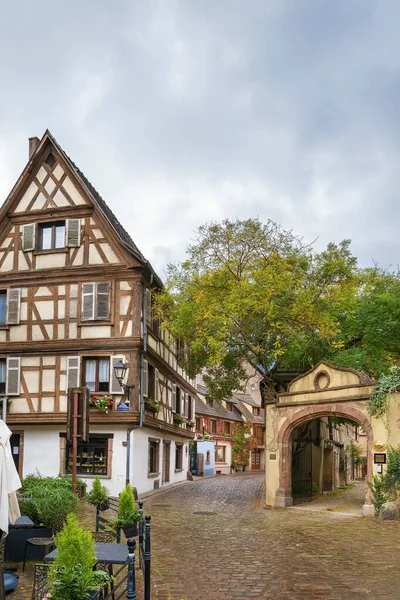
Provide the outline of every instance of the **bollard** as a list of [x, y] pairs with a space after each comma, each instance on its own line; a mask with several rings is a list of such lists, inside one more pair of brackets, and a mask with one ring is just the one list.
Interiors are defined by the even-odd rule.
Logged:
[[133, 538], [129, 538], [127, 543], [128, 547], [128, 574], [127, 591], [126, 598], [129, 600], [136, 600], [137, 596], [136, 594], [135, 571], [135, 552], [136, 542]]
[[150, 587], [151, 577], [151, 547], [150, 530], [150, 526], [151, 516], [147, 515], [145, 518], [145, 539], [144, 562], [144, 600], [150, 600], [150, 595], [151, 591]]

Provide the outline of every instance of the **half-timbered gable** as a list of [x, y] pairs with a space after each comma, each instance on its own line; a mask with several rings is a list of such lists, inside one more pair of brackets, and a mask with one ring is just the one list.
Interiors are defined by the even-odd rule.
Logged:
[[[108, 435], [103, 456], [107, 456], [107, 468], [99, 466], [99, 473], [112, 478], [114, 487], [125, 480], [125, 451], [118, 442], [118, 453], [112, 440], [120, 436], [131, 441], [128, 452], [139, 444], [145, 469], [128, 459], [126, 467], [138, 488], [144, 489], [183, 477], [187, 469], [173, 464], [163, 456], [170, 449], [164, 442], [184, 444], [193, 436], [191, 424], [194, 418], [194, 388], [179, 363], [175, 342], [159, 329], [146, 311], [151, 287], [161, 287], [161, 282], [132, 240], [98, 192], [47, 130], [42, 139], [31, 138], [29, 162], [0, 210], [0, 393], [8, 398], [7, 420], [24, 437], [25, 454], [39, 433], [58, 441], [51, 465], [26, 462], [19, 465], [21, 474], [37, 470], [51, 474], [69, 472], [68, 445], [64, 436], [66, 419], [68, 389], [72, 387], [88, 387], [94, 407], [90, 409], [91, 430], [99, 445], [101, 436]], [[147, 463], [149, 430], [162, 444], [158, 446], [160, 473], [150, 472]], [[126, 383], [135, 386], [128, 400], [114, 373], [114, 365], [121, 360], [127, 367]], [[95, 409], [95, 399], [100, 396], [109, 398], [108, 412]], [[85, 465], [82, 469], [81, 476], [97, 474]], [[135, 441], [129, 439], [135, 426], [140, 428]], [[148, 410], [150, 400], [154, 401], [158, 410]]]

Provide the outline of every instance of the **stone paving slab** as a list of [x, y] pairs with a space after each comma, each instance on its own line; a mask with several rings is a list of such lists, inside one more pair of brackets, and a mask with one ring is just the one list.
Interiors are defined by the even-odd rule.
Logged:
[[[318, 502], [318, 511], [310, 510], [264, 509], [262, 500], [263, 474], [244, 473], [203, 479], [182, 485], [147, 498], [145, 502], [145, 512], [152, 515], [152, 566], [153, 600], [231, 600], [241, 598], [253, 598], [277, 600], [400, 600], [400, 523], [359, 518], [328, 510], [332, 505], [328, 497], [326, 505], [321, 498]], [[10, 600], [26, 600], [30, 598], [32, 568], [29, 564], [26, 576], [21, 576], [21, 587], [9, 596]], [[356, 491], [347, 490], [334, 498], [336, 507], [354, 506]], [[85, 520], [90, 527], [95, 518], [88, 505], [85, 509]]]

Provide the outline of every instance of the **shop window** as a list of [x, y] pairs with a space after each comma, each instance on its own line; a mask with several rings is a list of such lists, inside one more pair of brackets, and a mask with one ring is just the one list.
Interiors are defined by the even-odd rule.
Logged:
[[[78, 442], [77, 463], [77, 473], [81, 475], [94, 475], [112, 476], [108, 469], [109, 438], [104, 436], [89, 436], [89, 442]], [[72, 473], [72, 444], [67, 442], [66, 451], [66, 464], [65, 473]]]

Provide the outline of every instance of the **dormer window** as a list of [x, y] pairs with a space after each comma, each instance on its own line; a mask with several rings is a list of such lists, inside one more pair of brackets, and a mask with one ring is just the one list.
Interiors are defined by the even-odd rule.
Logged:
[[65, 221], [56, 221], [58, 222], [44, 223], [40, 223], [38, 227], [38, 250], [46, 250], [64, 248], [65, 246]]

